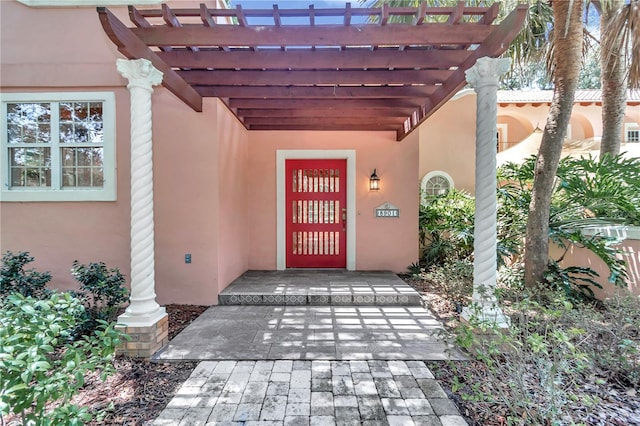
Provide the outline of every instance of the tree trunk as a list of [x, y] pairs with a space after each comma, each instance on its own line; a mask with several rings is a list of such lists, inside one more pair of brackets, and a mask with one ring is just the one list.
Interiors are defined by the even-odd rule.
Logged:
[[[626, 101], [626, 72], [624, 68], [624, 60], [620, 43], [613, 43], [617, 48], [611, 51], [601, 52], [602, 118], [603, 127], [600, 152], [600, 156], [606, 154], [615, 155], [619, 154], [622, 137], [622, 128], [624, 121]], [[621, 38], [621, 34], [613, 31], [607, 31], [607, 26], [616, 11], [624, 5], [623, 0], [612, 0], [611, 3], [602, 8], [601, 17], [601, 38], [604, 42], [605, 37]]]
[[525, 282], [528, 287], [543, 281], [543, 277], [548, 265], [550, 205], [563, 142], [572, 111], [580, 68], [583, 37], [582, 16], [583, 4], [582, 0], [572, 0], [570, 1], [554, 1], [552, 4], [554, 12], [554, 40], [555, 52], [553, 60], [555, 64], [554, 81], [554, 95], [545, 127], [535, 167], [535, 174], [526, 232], [525, 255]]

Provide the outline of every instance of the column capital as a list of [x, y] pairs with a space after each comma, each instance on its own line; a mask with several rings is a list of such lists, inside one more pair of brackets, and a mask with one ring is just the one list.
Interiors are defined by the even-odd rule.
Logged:
[[118, 58], [116, 63], [118, 72], [125, 78], [129, 80], [128, 88], [137, 87], [151, 91], [153, 86], [158, 85], [162, 82], [163, 77], [163, 73], [154, 67], [150, 61], [145, 59], [127, 60]]
[[472, 87], [476, 88], [489, 85], [498, 86], [500, 76], [509, 70], [511, 62], [511, 58], [496, 58], [482, 57], [477, 60], [473, 67], [472, 67], [465, 72], [466, 80]]

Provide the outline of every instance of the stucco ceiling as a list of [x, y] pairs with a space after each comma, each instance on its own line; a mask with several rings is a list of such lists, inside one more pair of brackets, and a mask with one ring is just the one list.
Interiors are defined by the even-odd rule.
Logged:
[[104, 30], [123, 55], [131, 59], [144, 58], [150, 60], [164, 75], [163, 85], [196, 111], [202, 111], [202, 97], [220, 97], [248, 130], [395, 130], [399, 141], [434, 112], [465, 85], [465, 72], [482, 56], [496, 57], [503, 53], [522, 27], [527, 7], [522, 4], [498, 24], [494, 24], [499, 12], [499, 3], [486, 7], [469, 7], [460, 1], [456, 7], [406, 7], [352, 8], [348, 2], [344, 8], [316, 9], [313, 5], [300, 9], [280, 9], [277, 4], [268, 9], [214, 9], [203, 5], [195, 9], [172, 9], [164, 4], [159, 8], [141, 10], [129, 6], [130, 25], [126, 25], [105, 7], [98, 7], [98, 13]]

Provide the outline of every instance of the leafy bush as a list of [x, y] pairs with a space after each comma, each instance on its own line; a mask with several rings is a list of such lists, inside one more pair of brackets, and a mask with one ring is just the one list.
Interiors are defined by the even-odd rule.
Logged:
[[615, 296], [604, 301], [604, 309], [595, 312], [589, 318], [587, 329], [589, 333], [586, 347], [590, 351], [590, 356], [600, 373], [605, 374], [607, 380], [615, 382], [620, 386], [624, 388], [628, 387], [637, 389], [640, 384], [640, 298], [627, 294]]
[[419, 277], [424, 280], [428, 280], [436, 283], [439, 287], [446, 295], [448, 299], [460, 307], [466, 305], [472, 295], [473, 289], [473, 264], [467, 260], [454, 260], [452, 261], [447, 261], [442, 265], [438, 267], [434, 267], [422, 272]]
[[541, 303], [533, 299], [525, 299], [514, 304], [513, 309], [517, 314], [511, 316], [511, 327], [506, 330], [496, 329], [492, 324], [476, 322], [458, 327], [456, 341], [461, 347], [465, 348], [478, 363], [470, 365], [451, 363], [456, 374], [452, 391], [460, 393], [462, 399], [488, 405], [486, 409], [494, 411], [498, 406], [507, 424], [519, 425], [542, 424], [563, 424], [563, 408], [573, 400], [574, 387], [578, 377], [590, 371], [590, 360], [587, 355], [583, 328], [577, 326], [580, 322], [580, 313], [561, 294], [546, 299]]
[[37, 425], [79, 425], [92, 419], [88, 409], [71, 404], [70, 400], [84, 384], [84, 376], [90, 371], [101, 370], [103, 379], [113, 371], [111, 361], [122, 334], [102, 320], [94, 333], [72, 342], [72, 331], [76, 328], [84, 310], [80, 301], [68, 293], [52, 293], [48, 299], [38, 300], [32, 297], [26, 297], [16, 293], [8, 296], [0, 305], [0, 411], [0, 415], [5, 416], [11, 413], [20, 415], [24, 424]]
[[[550, 214], [549, 237], [566, 252], [574, 246], [588, 249], [602, 260], [610, 270], [609, 281], [623, 288], [627, 277], [625, 262], [619, 258], [619, 251], [616, 247], [620, 240], [602, 236], [588, 236], [581, 232], [584, 228], [605, 223], [618, 223], [632, 225], [640, 223], [640, 159], [604, 156], [601, 160], [590, 158], [562, 158], [557, 174], [557, 182], [553, 195]], [[419, 222], [422, 251], [421, 263], [427, 271], [433, 265], [441, 266], [446, 263], [460, 260], [471, 261], [473, 253], [474, 198], [466, 193], [455, 190], [435, 198], [428, 204], [420, 208]], [[531, 157], [522, 164], [507, 163], [498, 170], [497, 207], [497, 267], [519, 263], [523, 249], [534, 175], [535, 157]], [[595, 280], [598, 276], [592, 269], [571, 265], [560, 267], [564, 254], [557, 259], [550, 259], [545, 283], [551, 288], [562, 289], [571, 299], [593, 298], [593, 287], [600, 287]]]
[[[570, 302], [562, 291], [550, 291], [545, 287], [522, 293], [519, 300], [514, 299], [507, 309], [510, 313], [511, 325], [508, 330], [498, 329], [488, 322], [474, 322], [460, 325], [455, 332], [456, 343], [468, 351], [471, 362], [449, 362], [455, 376], [449, 379], [452, 390], [468, 403], [479, 417], [491, 418], [502, 417], [501, 424], [518, 425], [547, 424], [589, 424], [600, 405], [606, 406], [612, 393], [618, 390], [636, 389], [640, 383], [640, 305], [638, 298], [627, 294], [609, 299], [598, 305]], [[600, 422], [609, 420], [594, 416]]]
[[77, 260], [73, 262], [72, 270], [72, 274], [80, 285], [80, 291], [76, 292], [77, 297], [81, 299], [85, 307], [84, 315], [85, 319], [83, 326], [84, 330], [91, 330], [95, 328], [100, 321], [111, 322], [115, 320], [119, 309], [128, 299], [128, 291], [125, 287], [125, 278], [117, 268], [107, 269], [106, 265], [102, 262], [90, 263], [88, 265], [80, 264]]
[[552, 221], [559, 222], [566, 218], [572, 220], [579, 218], [595, 218], [604, 219], [614, 222], [621, 222], [628, 225], [640, 225], [640, 159], [617, 156], [604, 155], [600, 160], [590, 157], [575, 158], [567, 157], [561, 161], [557, 173], [558, 181], [554, 196], [554, 217]]
[[473, 251], [473, 230], [475, 202], [473, 197], [467, 193], [454, 189], [445, 194], [431, 199], [429, 203], [420, 207], [419, 220], [420, 241], [422, 246], [422, 262], [427, 266], [443, 264], [447, 259], [466, 259], [470, 257]]
[[46, 288], [46, 284], [51, 280], [51, 275], [47, 272], [38, 272], [32, 269], [25, 270], [25, 266], [35, 259], [26, 252], [21, 252], [15, 253], [8, 251], [2, 256], [2, 264], [0, 267], [0, 299], [4, 298], [10, 294], [17, 293], [25, 296], [37, 298], [44, 298], [48, 296], [49, 292]]

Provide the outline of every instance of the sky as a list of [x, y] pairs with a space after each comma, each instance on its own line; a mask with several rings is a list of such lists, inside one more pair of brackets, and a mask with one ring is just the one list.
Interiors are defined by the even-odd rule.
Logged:
[[[231, 0], [230, 5], [233, 9], [239, 4], [245, 9], [273, 9], [273, 4], [277, 4], [280, 9], [308, 9], [309, 5], [313, 4], [316, 9], [329, 8], [344, 8], [347, 2], [350, 2], [353, 8], [363, 7], [360, 0]], [[309, 19], [307, 18], [282, 18], [282, 25], [308, 25]], [[249, 17], [247, 20], [249, 25], [273, 25], [273, 18], [263, 18]], [[316, 17], [316, 23], [320, 25], [325, 24], [339, 23], [343, 21], [339, 18], [331, 17]], [[354, 24], [359, 23], [363, 23], [366, 19], [365, 17], [354, 17], [352, 21]]]
[[[243, 8], [272, 8], [272, 5], [276, 3], [282, 8], [307, 8], [311, 4], [318, 8], [345, 7], [347, 0], [231, 0], [232, 7], [234, 7], [238, 4], [241, 4]], [[359, 7], [360, 4], [359, 0], [351, 0], [352, 7]]]

